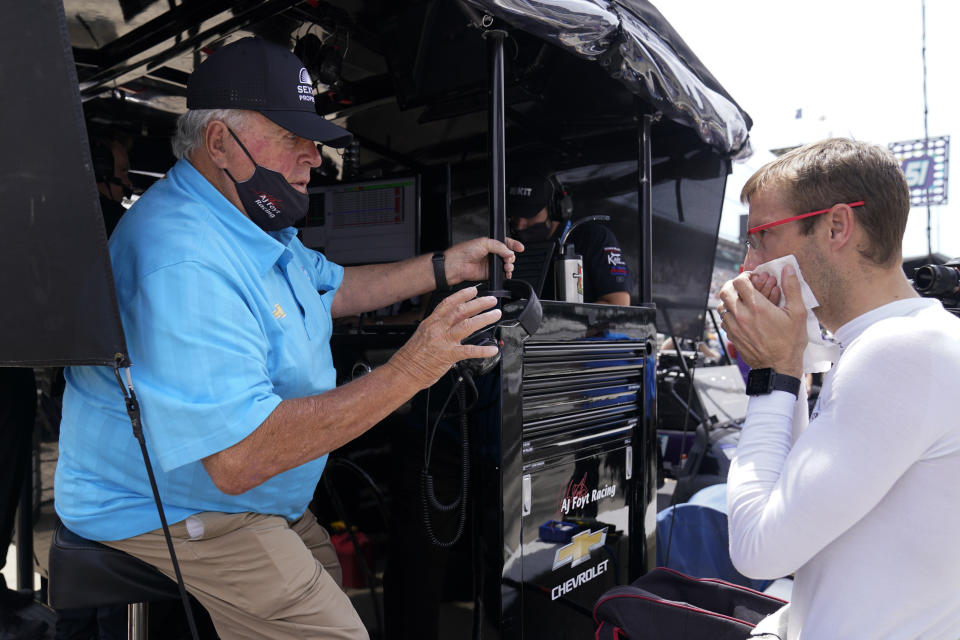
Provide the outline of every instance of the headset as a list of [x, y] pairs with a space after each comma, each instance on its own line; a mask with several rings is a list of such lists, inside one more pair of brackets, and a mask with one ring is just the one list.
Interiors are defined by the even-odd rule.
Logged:
[[115, 164], [113, 152], [109, 145], [100, 140], [92, 140], [90, 144], [91, 156], [95, 178], [95, 182], [105, 182], [109, 183], [115, 179]]
[[116, 186], [120, 188], [124, 198], [129, 198], [133, 192], [132, 188], [116, 177], [115, 159], [112, 144], [100, 139], [92, 139], [90, 145], [91, 159], [96, 183], [104, 183], [110, 186]]
[[551, 187], [551, 197], [548, 206], [548, 212], [551, 219], [564, 221], [568, 220], [572, 217], [573, 209], [573, 201], [563, 184], [555, 174], [550, 174], [547, 179]]

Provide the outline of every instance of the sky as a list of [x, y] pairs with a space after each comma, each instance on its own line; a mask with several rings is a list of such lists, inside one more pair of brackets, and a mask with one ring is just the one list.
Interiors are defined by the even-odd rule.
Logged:
[[[924, 137], [922, 30], [922, 0], [651, 0], [700, 59], [754, 122], [750, 136], [754, 153], [746, 162], [736, 162], [728, 181], [719, 234], [736, 241], [739, 233], [739, 218], [747, 209], [739, 201], [739, 192], [750, 175], [774, 157], [768, 150], [796, 145], [832, 136], [850, 137], [882, 145]], [[955, 155], [960, 155], [960, 85], [957, 81], [956, 64], [960, 59], [960, 3], [955, 0], [926, 0], [926, 37], [928, 128], [930, 137], [950, 135]], [[960, 172], [949, 172], [948, 205], [931, 206], [931, 249], [950, 257], [960, 257], [960, 182]], [[927, 207], [912, 208], [904, 241], [904, 257], [927, 255]]]

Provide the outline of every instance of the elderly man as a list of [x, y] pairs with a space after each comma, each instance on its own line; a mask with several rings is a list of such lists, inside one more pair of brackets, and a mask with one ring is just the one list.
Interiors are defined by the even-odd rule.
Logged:
[[[937, 300], [918, 298], [901, 270], [901, 245], [909, 208], [908, 187], [895, 158], [883, 147], [845, 139], [831, 139], [793, 150], [759, 170], [744, 186], [741, 199], [749, 205], [749, 245], [743, 274], [725, 285], [720, 295], [724, 328], [752, 370], [747, 390], [752, 396], [743, 432], [728, 478], [730, 549], [734, 565], [748, 577], [774, 578], [795, 572], [788, 638], [956, 638], [960, 624], [960, 551], [955, 538], [960, 525], [960, 417], [945, 384], [960, 377], [960, 320], [945, 311]], [[808, 337], [800, 274], [819, 303], [815, 317], [836, 339], [839, 356], [828, 373], [808, 423], [805, 398], [797, 398]], [[795, 256], [801, 274], [787, 265], [775, 279], [752, 271], [762, 263], [789, 255]]]
[[[478, 239], [451, 247], [440, 259], [424, 256], [395, 264], [344, 269], [301, 245], [290, 225], [305, 213], [310, 170], [322, 161], [315, 140], [343, 146], [350, 134], [315, 114], [311, 81], [299, 60], [284, 48], [252, 37], [221, 48], [196, 69], [188, 85], [188, 112], [180, 119], [173, 147], [179, 161], [121, 220], [110, 243], [118, 299], [151, 456], [159, 465], [159, 490], [188, 590], [207, 608], [222, 638], [365, 638], [367, 633], [339, 584], [340, 569], [328, 535], [306, 509], [330, 452], [366, 431], [462, 359], [495, 356], [496, 348], [461, 344], [462, 338], [500, 318], [492, 297], [477, 298], [473, 287], [451, 294], [382, 368], [338, 388], [329, 345], [333, 318], [371, 310], [449, 284], [484, 279], [490, 253], [503, 257], [507, 277], [513, 269], [514, 251], [493, 239]], [[173, 574], [147, 478], [113, 373], [97, 366], [68, 369], [56, 487], [56, 508], [67, 528], [120, 549]]]

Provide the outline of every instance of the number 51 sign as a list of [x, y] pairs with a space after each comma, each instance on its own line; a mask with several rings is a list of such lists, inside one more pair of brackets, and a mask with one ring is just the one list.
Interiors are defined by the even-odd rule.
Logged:
[[923, 139], [892, 143], [888, 144], [891, 150], [900, 162], [910, 190], [911, 206], [939, 205], [948, 203], [948, 190], [949, 135], [927, 139], [926, 143]]

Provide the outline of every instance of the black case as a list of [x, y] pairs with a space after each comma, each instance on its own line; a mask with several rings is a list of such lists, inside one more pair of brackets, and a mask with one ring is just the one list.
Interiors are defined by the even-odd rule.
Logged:
[[603, 594], [594, 607], [597, 640], [665, 640], [673, 638], [688, 640], [741, 640], [746, 639], [758, 622], [787, 604], [784, 600], [724, 581], [710, 578], [695, 578], [664, 567], [657, 567], [628, 586], [615, 587]]

